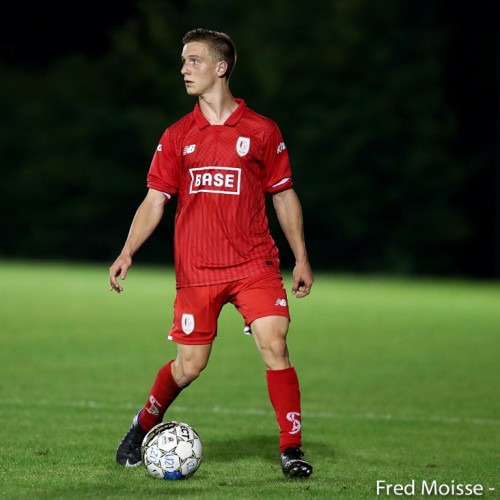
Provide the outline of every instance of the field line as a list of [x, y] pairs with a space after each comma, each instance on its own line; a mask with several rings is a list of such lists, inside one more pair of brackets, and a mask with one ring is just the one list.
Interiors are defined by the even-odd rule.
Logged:
[[[362, 413], [348, 413], [326, 412], [303, 411], [302, 416], [307, 419], [342, 420], [356, 420], [398, 422], [410, 422], [435, 423], [452, 425], [461, 424], [477, 426], [500, 426], [500, 420], [496, 419], [445, 416], [434, 416], [400, 415], [368, 412]], [[21, 407], [38, 406], [76, 408], [104, 410], [130, 410], [135, 413], [141, 405], [131, 403], [113, 404], [87, 400], [67, 401], [42, 399], [36, 400], [23, 400], [15, 398], [6, 400], [0, 400], [0, 406], [5, 407], [23, 406]], [[243, 416], [274, 416], [273, 410], [253, 408], [231, 408], [218, 406], [208, 407], [184, 407], [175, 405], [169, 409], [169, 413], [193, 413], [216, 414]]]

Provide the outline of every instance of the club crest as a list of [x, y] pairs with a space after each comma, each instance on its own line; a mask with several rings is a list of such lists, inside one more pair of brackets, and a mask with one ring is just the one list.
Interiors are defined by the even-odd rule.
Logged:
[[242, 157], [246, 155], [249, 151], [250, 147], [250, 140], [249, 138], [240, 136], [237, 141], [236, 145], [236, 149], [239, 156]]
[[195, 324], [195, 322], [193, 314], [183, 314], [182, 317], [181, 324], [183, 332], [187, 335], [188, 335], [193, 332]]

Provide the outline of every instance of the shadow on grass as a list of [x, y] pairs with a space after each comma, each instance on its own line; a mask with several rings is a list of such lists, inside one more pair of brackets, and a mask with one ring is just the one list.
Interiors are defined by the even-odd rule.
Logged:
[[[204, 443], [204, 454], [212, 460], [223, 462], [228, 462], [247, 457], [256, 457], [270, 462], [275, 463], [278, 455], [277, 442], [275, 437], [270, 437], [262, 435], [246, 436], [240, 439], [234, 438], [223, 440], [214, 440]], [[302, 448], [308, 458], [314, 461], [316, 457], [334, 457], [334, 450], [323, 442], [318, 442], [310, 441], [304, 443]]]

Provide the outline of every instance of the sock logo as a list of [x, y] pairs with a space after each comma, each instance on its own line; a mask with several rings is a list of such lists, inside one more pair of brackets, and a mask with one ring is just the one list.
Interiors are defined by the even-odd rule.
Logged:
[[161, 404], [151, 395], [149, 396], [149, 400], [150, 406], [145, 410], [152, 415], [157, 416], [159, 415], [159, 408], [157, 407], [161, 407]]
[[291, 422], [292, 422], [292, 429], [289, 434], [296, 434], [300, 432], [301, 428], [301, 423], [298, 417], [300, 417], [300, 413], [296, 412], [291, 412], [287, 413], [286, 418], [286, 419]]

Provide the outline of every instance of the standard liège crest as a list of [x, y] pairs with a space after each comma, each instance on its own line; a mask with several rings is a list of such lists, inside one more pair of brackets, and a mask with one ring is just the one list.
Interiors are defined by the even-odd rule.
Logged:
[[193, 332], [195, 325], [194, 315], [192, 314], [183, 314], [182, 317], [181, 323], [182, 331], [187, 335], [188, 335]]
[[250, 138], [240, 136], [237, 141], [236, 145], [236, 149], [239, 156], [242, 157], [246, 155], [249, 151], [250, 147]]

